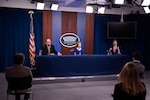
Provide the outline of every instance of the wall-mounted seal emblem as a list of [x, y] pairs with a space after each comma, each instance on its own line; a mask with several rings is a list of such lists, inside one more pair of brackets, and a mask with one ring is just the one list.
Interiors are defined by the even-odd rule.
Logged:
[[60, 41], [61, 45], [64, 45], [62, 46], [70, 48], [75, 47], [77, 42], [81, 40], [80, 39], [76, 34], [72, 33], [66, 33], [64, 34], [60, 37]]

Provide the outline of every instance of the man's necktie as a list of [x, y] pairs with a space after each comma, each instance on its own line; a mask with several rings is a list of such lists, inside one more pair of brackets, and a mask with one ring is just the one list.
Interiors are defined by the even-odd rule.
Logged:
[[48, 54], [50, 54], [50, 46], [48, 46]]

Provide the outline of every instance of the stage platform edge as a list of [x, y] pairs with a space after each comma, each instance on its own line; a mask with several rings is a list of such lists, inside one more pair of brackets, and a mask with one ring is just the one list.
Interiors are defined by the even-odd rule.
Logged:
[[33, 84], [42, 84], [57, 83], [61, 83], [76, 82], [82, 82], [97, 81], [102, 81], [113, 80], [117, 80], [118, 76], [118, 74], [114, 74], [112, 75], [104, 75], [90, 76], [77, 76], [63, 77], [39, 77], [33, 78]]

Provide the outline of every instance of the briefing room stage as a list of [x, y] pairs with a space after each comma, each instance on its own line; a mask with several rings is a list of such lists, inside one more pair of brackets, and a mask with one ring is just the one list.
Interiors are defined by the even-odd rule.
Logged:
[[75, 55], [77, 56], [71, 55], [56, 56], [54, 55], [45, 55], [41, 56], [36, 56], [36, 66], [35, 66], [37, 70], [37, 76], [40, 77], [58, 77], [75, 76], [86, 76], [99, 75], [103, 75], [118, 74], [121, 70], [124, 64], [128, 61], [129, 61], [129, 56], [125, 55]]

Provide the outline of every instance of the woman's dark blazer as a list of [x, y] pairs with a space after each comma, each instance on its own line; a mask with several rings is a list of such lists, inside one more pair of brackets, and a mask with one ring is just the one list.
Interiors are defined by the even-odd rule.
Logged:
[[[136, 96], [135, 96], [129, 94], [125, 91], [123, 89], [122, 83], [119, 83], [115, 85], [114, 93], [113, 96], [113, 100], [145, 100], [146, 94], [146, 90], [142, 95], [142, 93]], [[144, 86], [145, 88], [145, 84], [142, 82]]]

